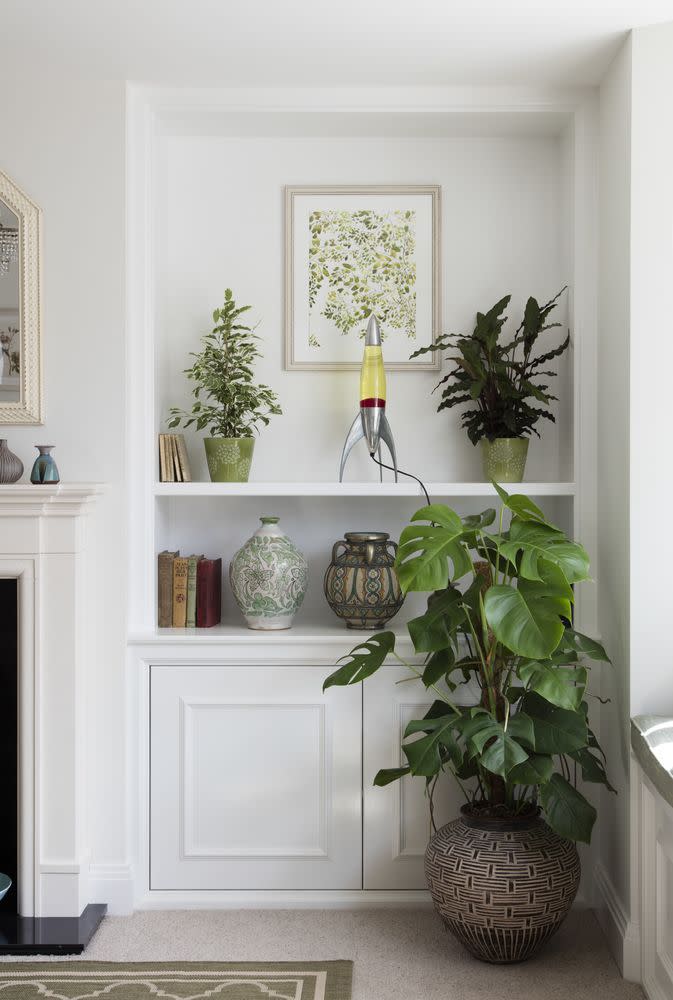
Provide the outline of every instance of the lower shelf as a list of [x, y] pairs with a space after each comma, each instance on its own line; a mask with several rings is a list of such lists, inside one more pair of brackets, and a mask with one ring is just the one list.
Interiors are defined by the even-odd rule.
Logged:
[[79, 917], [24, 917], [14, 914], [0, 914], [0, 955], [60, 955], [81, 954], [89, 943], [107, 912], [107, 904], [88, 904]]

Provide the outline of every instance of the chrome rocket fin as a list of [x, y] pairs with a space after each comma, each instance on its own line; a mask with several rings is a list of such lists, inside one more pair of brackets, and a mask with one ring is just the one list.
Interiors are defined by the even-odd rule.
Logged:
[[386, 416], [382, 414], [380, 429], [380, 439], [386, 443], [391, 456], [394, 469], [395, 482], [398, 482], [398, 471], [394, 440], [390, 426]]
[[351, 450], [356, 443], [365, 436], [360, 412], [359, 410], [348, 433], [343, 449], [340, 463], [339, 478], [339, 482], [343, 482], [343, 474], [347, 459]]

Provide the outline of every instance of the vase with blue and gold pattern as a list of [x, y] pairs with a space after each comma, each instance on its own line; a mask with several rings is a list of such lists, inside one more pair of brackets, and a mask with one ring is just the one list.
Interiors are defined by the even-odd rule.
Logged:
[[308, 580], [308, 567], [306, 559], [297, 547], [278, 525], [279, 519], [276, 515], [261, 515], [261, 526], [233, 557], [230, 566], [230, 582], [235, 599], [250, 629], [275, 630], [290, 628], [295, 615], [303, 602], [306, 593]]
[[346, 532], [345, 537], [333, 546], [331, 562], [326, 571], [324, 579], [324, 590], [327, 601], [334, 612], [350, 629], [379, 629], [401, 609], [404, 599], [394, 565], [397, 546], [386, 532]]
[[59, 473], [54, 457], [50, 454], [55, 445], [34, 445], [38, 450], [39, 454], [33, 465], [30, 477], [31, 483], [38, 485], [53, 485], [58, 484], [60, 480]]

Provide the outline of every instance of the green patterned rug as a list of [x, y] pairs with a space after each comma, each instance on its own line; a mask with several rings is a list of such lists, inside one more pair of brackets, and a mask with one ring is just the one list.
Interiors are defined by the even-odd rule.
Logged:
[[85, 1000], [103, 998], [111, 1000], [147, 1000], [152, 997], [167, 1000], [269, 1000], [351, 1000], [352, 962], [336, 961], [305, 963], [208, 963], [194, 962], [148, 963], [56, 962], [46, 963], [0, 963], [0, 1000], [37, 1000], [44, 997], [53, 1000]]

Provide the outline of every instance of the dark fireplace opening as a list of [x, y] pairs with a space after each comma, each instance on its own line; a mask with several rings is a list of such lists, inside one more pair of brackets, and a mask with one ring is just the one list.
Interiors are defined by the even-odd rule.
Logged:
[[10, 876], [13, 883], [11, 888], [0, 904], [0, 913], [16, 913], [18, 909], [17, 885], [18, 853], [18, 589], [17, 580], [12, 578], [0, 578], [0, 691], [2, 695], [3, 712], [0, 735], [0, 871]]

